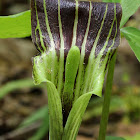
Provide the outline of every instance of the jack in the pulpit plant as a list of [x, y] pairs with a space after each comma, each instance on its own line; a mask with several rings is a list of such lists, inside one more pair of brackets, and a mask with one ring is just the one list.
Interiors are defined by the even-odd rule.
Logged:
[[57, 139], [58, 140], [71, 140], [75, 139], [85, 110], [87, 106], [92, 94], [94, 94], [98, 96], [102, 96], [102, 91], [104, 80], [105, 74], [108, 68], [108, 64], [115, 53], [116, 50], [120, 43], [120, 29], [119, 29], [122, 12], [120, 4], [110, 3], [94, 3], [90, 1], [84, 2], [85, 1], [63, 0], [32, 0], [31, 5], [31, 12], [32, 38], [34, 43], [36, 47], [40, 52], [40, 56], [36, 56], [33, 61], [33, 74], [34, 80], [36, 84], [40, 84], [42, 82], [47, 82], [48, 104], [49, 108], [50, 134], [50, 139], [53, 140]]
[[[42, 82], [46, 82], [47, 86], [47, 90], [49, 111], [49, 136], [50, 140], [75, 140], [82, 120], [82, 118], [92, 94], [101, 97], [105, 74], [108, 70], [102, 115], [98, 140], [124, 140], [123, 138], [115, 137], [106, 137], [106, 131], [108, 119], [110, 99], [116, 55], [116, 50], [120, 43], [120, 29], [121, 27], [121, 32], [126, 38], [139, 61], [140, 61], [140, 30], [130, 27], [122, 28], [129, 18], [129, 17], [133, 15], [140, 5], [139, 0], [102, 0], [103, 2], [97, 2], [78, 0], [31, 0], [31, 10], [11, 16], [0, 16], [0, 38], [18, 38], [30, 36], [32, 32], [32, 40], [40, 54], [40, 55], [33, 58], [33, 76], [35, 84], [39, 84]], [[119, 2], [121, 3], [102, 3], [104, 2]]]

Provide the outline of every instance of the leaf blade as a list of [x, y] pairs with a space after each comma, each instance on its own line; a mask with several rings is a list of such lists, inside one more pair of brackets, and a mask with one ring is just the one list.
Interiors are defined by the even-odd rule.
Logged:
[[135, 54], [137, 58], [139, 61], [140, 63], [140, 30], [137, 29], [132, 27], [124, 27], [126, 28], [122, 28], [121, 31], [123, 35], [124, 35], [128, 42], [132, 50]]
[[16, 38], [27, 37], [31, 35], [31, 14], [30, 10], [14, 15], [8, 16], [0, 16], [0, 38]]
[[140, 139], [140, 133], [135, 134], [137, 135], [131, 137], [129, 136], [125, 137], [126, 140], [136, 140]]
[[121, 0], [122, 12], [122, 19], [120, 24], [120, 28], [122, 28], [122, 27], [127, 21], [137, 10], [140, 5], [140, 1], [138, 0], [126, 0], [128, 1], [124, 0]]
[[45, 111], [47, 111], [45, 115], [44, 114], [44, 119], [40, 127], [34, 135], [30, 138], [27, 140], [41, 140], [45, 135], [48, 131], [49, 129], [49, 121], [48, 108], [46, 108], [47, 110]]
[[[9, 82], [5, 85], [0, 88], [0, 99], [7, 95], [8, 93], [17, 89], [26, 88], [28, 88], [35, 87], [35, 86], [32, 79], [24, 79], [20, 80], [14, 81]], [[37, 87], [39, 87], [38, 85]]]
[[48, 108], [49, 107], [45, 106], [41, 108], [34, 113], [29, 116], [30, 117], [25, 118], [25, 120], [20, 124], [19, 128], [23, 128], [28, 126], [32, 124], [34, 122], [40, 120], [44, 118], [47, 113], [48, 115]]

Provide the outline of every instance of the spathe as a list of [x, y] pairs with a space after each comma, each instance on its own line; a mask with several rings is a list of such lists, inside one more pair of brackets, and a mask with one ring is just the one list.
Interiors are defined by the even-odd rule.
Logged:
[[[43, 54], [40, 58], [42, 62], [46, 53], [47, 57], [48, 57], [46, 63], [52, 62], [47, 67], [51, 72], [47, 78], [49, 80], [55, 84], [59, 93], [59, 94], [63, 94], [63, 90], [66, 77], [64, 76], [65, 70], [65, 63], [67, 55], [69, 51], [73, 46], [77, 46], [80, 50], [80, 58], [79, 67], [75, 79], [74, 94], [76, 99], [81, 95], [88, 92], [91, 92], [99, 96], [101, 96], [104, 79], [105, 74], [107, 69], [108, 62], [109, 62], [114, 52], [120, 43], [120, 29], [119, 29], [122, 12], [120, 4], [116, 3], [106, 3], [86, 1], [62, 0], [31, 0], [32, 32], [32, 39], [38, 50]], [[38, 57], [36, 61], [39, 61]]]
[[[80, 2], [72, 0], [32, 0], [31, 4], [32, 14], [32, 38], [34, 43], [39, 51], [43, 50], [44, 51], [49, 48], [54, 47], [58, 52], [63, 46], [65, 50], [65, 54], [67, 54], [70, 48], [75, 45], [79, 47], [80, 49], [84, 48], [86, 56], [87, 58], [90, 54], [94, 44], [96, 43], [95, 47], [95, 51], [94, 55], [97, 56], [100, 51], [103, 47], [105, 43], [115, 16], [116, 16], [110, 37], [104, 53], [105, 54], [112, 43], [114, 36], [115, 36], [115, 42], [111, 49], [115, 49], [119, 46], [120, 40], [120, 32], [119, 28], [121, 17], [121, 8], [120, 4], [109, 3], [89, 2], [88, 1], [84, 2], [82, 1]], [[117, 28], [117, 36], [115, 34]], [[98, 36], [97, 43], [95, 41]], [[88, 32], [86, 35], [86, 31]]]

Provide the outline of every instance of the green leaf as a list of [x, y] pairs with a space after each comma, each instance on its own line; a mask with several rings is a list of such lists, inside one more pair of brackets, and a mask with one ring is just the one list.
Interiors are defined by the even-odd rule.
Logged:
[[28, 11], [26, 11], [15, 15], [7, 16], [0, 16], [0, 38], [16, 38], [27, 37], [31, 35], [31, 14], [30, 10]]
[[101, 0], [104, 2], [116, 3], [120, 3], [122, 1], [120, 0]]
[[73, 105], [72, 109], [71, 110], [65, 126], [62, 138], [62, 140], [75, 140], [80, 126], [82, 119], [84, 113], [88, 104], [92, 94], [91, 93], [87, 93], [79, 97]]
[[0, 88], [0, 100], [2, 98], [12, 91], [17, 90], [15, 89], [27, 88], [36, 87], [34, 84], [32, 79], [25, 79], [23, 80], [18, 80], [9, 82]]
[[140, 30], [137, 29], [132, 27], [124, 27], [126, 28], [122, 28], [121, 31], [123, 35], [124, 35], [128, 42], [131, 48], [135, 54], [138, 60], [140, 61]]
[[30, 138], [28, 139], [31, 140], [38, 140], [42, 139], [44, 135], [48, 132], [49, 128], [49, 117], [48, 110], [48, 106], [45, 106], [41, 108], [34, 113], [32, 114], [23, 121], [17, 129], [18, 130], [22, 130], [22, 128], [28, 127], [34, 123], [34, 122], [39, 120], [43, 120], [40, 127], [39, 128], [34, 135]]
[[105, 140], [126, 140], [123, 138], [119, 137], [107, 136]]
[[122, 28], [122, 27], [135, 12], [136, 12], [140, 5], [140, 0], [121, 0], [122, 12], [122, 19], [120, 24], [120, 28]]
[[134, 136], [130, 137], [130, 136], [124, 138], [127, 140], [140, 140], [140, 133], [139, 133]]
[[40, 140], [45, 136], [49, 129], [49, 121], [48, 108], [46, 108], [45, 112], [46, 110], [46, 114], [44, 115], [44, 119], [40, 127], [34, 135], [30, 138], [28, 139], [31, 140]]
[[19, 128], [21, 128], [26, 127], [30, 125], [34, 122], [40, 120], [41, 120], [46, 116], [47, 117], [48, 112], [48, 108], [49, 107], [45, 106], [41, 108], [34, 113], [32, 114], [28, 117], [20, 124]]

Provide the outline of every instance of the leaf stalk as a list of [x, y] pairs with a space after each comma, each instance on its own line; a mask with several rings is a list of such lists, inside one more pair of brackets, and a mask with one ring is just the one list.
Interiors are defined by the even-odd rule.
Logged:
[[103, 107], [102, 111], [102, 115], [100, 123], [99, 137], [98, 140], [105, 140], [107, 128], [107, 126], [109, 115], [109, 109], [111, 97], [112, 87], [113, 81], [114, 71], [116, 59], [117, 51], [116, 51], [113, 56], [109, 64], [108, 72], [107, 77], [106, 87], [104, 97]]

